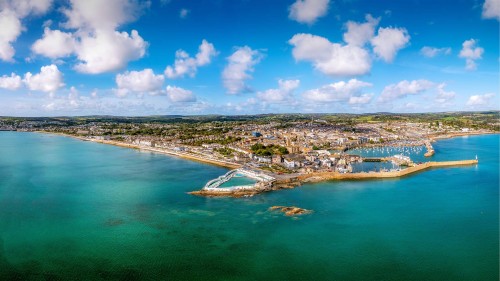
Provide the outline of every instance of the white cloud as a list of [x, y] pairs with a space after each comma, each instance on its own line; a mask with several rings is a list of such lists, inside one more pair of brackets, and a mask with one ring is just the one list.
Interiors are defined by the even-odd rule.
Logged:
[[7, 61], [13, 61], [13, 57], [15, 53], [15, 51], [12, 44], [17, 38], [21, 33], [22, 28], [21, 23], [19, 19], [12, 11], [8, 10], [0, 11], [0, 59]]
[[122, 74], [117, 74], [115, 80], [119, 91], [118, 95], [122, 96], [129, 92], [144, 93], [154, 93], [160, 91], [162, 87], [164, 80], [164, 76], [160, 74], [161, 75], [155, 75], [152, 69], [145, 69], [141, 71], [127, 71]]
[[76, 49], [77, 58], [83, 62], [76, 65], [75, 69], [80, 72], [94, 74], [118, 70], [124, 68], [129, 61], [136, 60], [144, 56], [147, 44], [138, 33], [136, 30], [132, 30], [130, 36], [127, 32], [109, 31], [100, 30], [92, 34], [81, 37], [81, 40]]
[[11, 90], [15, 90], [20, 88], [22, 84], [21, 81], [22, 83], [21, 77], [15, 74], [16, 73], [11, 73], [11, 75], [10, 76], [4, 75], [0, 77], [0, 88]]
[[331, 43], [327, 38], [309, 34], [296, 34], [289, 40], [289, 44], [294, 46], [292, 53], [296, 61], [304, 60], [312, 62], [315, 68], [325, 74], [335, 76], [361, 75], [369, 72], [371, 67], [371, 60], [368, 51], [360, 47], [353, 45], [343, 45], [336, 43]]
[[245, 80], [252, 78], [249, 73], [254, 71], [254, 66], [261, 60], [262, 56], [259, 51], [253, 50], [247, 46], [242, 47], [238, 47], [234, 53], [227, 58], [228, 62], [222, 73], [223, 84], [229, 94], [235, 94], [246, 91], [250, 91], [250, 87], [245, 84]]
[[448, 48], [438, 48], [426, 46], [424, 46], [420, 51], [421, 54], [426, 57], [431, 58], [435, 57], [442, 54], [447, 55], [449, 55], [451, 52], [451, 48], [447, 47]]
[[31, 72], [27, 72], [24, 77], [23, 81], [30, 90], [46, 92], [52, 94], [60, 88], [64, 86], [62, 73], [58, 70], [57, 66], [53, 64], [41, 67], [40, 73], [36, 74], [32, 74]]
[[373, 97], [373, 94], [363, 94], [360, 96], [351, 96], [349, 99], [349, 104], [355, 105], [366, 104], [370, 102]]
[[326, 15], [328, 11], [329, 0], [296, 0], [289, 8], [289, 18], [298, 22], [301, 23], [313, 24], [317, 19]]
[[45, 29], [43, 38], [36, 41], [32, 48], [33, 52], [53, 59], [75, 55], [79, 61], [75, 66], [76, 70], [83, 73], [95, 74], [123, 69], [129, 62], [143, 57], [148, 45], [135, 29], [129, 32], [115, 30], [121, 25], [135, 19], [139, 14], [144, 6], [148, 6], [149, 1], [142, 4], [134, 0], [112, 0], [106, 1], [106, 5], [102, 5], [102, 0], [70, 0], [70, 8], [63, 8], [62, 12], [68, 19], [62, 26], [69, 29], [74, 29], [74, 33], [68, 33], [56, 30]]
[[1, 0], [0, 5], [0, 59], [6, 61], [12, 62], [15, 52], [12, 43], [15, 42], [23, 30], [21, 20], [31, 14], [36, 15], [40, 15], [46, 13], [52, 4], [52, 0]]
[[478, 69], [475, 60], [481, 59], [484, 52], [484, 49], [478, 46], [477, 45], [478, 41], [474, 39], [470, 39], [463, 42], [461, 52], [460, 50], [459, 57], [467, 59], [466, 60], [466, 70], [470, 70], [470, 71]]
[[54, 59], [68, 56], [72, 54], [75, 50], [76, 42], [71, 33], [63, 32], [59, 30], [52, 30], [47, 27], [44, 30], [43, 38], [36, 40], [31, 49], [35, 53], [50, 58]]
[[371, 41], [373, 48], [374, 53], [385, 61], [388, 62], [392, 62], [394, 59], [398, 51], [403, 48], [409, 43], [410, 37], [406, 29], [402, 28], [378, 28], [378, 34]]
[[356, 46], [364, 46], [368, 42], [374, 37], [375, 27], [380, 23], [380, 18], [373, 18], [369, 13], [366, 17], [366, 23], [360, 23], [349, 21], [346, 24], [347, 32], [343, 36], [344, 41], [348, 44]]
[[196, 96], [191, 92], [193, 91], [188, 90], [178, 87], [168, 85], [166, 88], [166, 94], [171, 102], [178, 103], [191, 102], [195, 102], [196, 100]]
[[488, 94], [480, 95], [474, 95], [470, 96], [466, 103], [467, 106], [472, 107], [483, 107], [489, 105], [490, 105], [490, 100], [496, 95], [492, 93], [486, 93]]
[[281, 80], [281, 78], [278, 82], [279, 86], [278, 89], [269, 89], [265, 91], [257, 93], [257, 96], [261, 101], [271, 103], [279, 103], [293, 99], [292, 95], [294, 90], [298, 88], [300, 84], [300, 80]]
[[333, 43], [323, 37], [305, 33], [296, 34], [287, 42], [293, 46], [292, 54], [296, 61], [309, 61], [313, 64], [314, 68], [323, 73], [332, 76], [353, 76], [366, 74], [370, 72], [372, 62], [369, 50], [366, 44], [370, 41], [374, 54], [387, 62], [392, 62], [398, 51], [402, 48], [406, 46], [410, 38], [405, 28], [379, 28], [375, 37], [375, 29], [381, 18], [374, 18], [367, 13], [365, 23], [359, 23], [351, 21], [346, 23], [346, 31], [343, 36], [343, 40], [347, 43]]
[[309, 90], [303, 93], [303, 97], [307, 100], [319, 103], [332, 102], [348, 102], [352, 104], [366, 103], [371, 100], [371, 94], [363, 94], [362, 91], [364, 88], [373, 86], [372, 84], [355, 79], [352, 79], [347, 82], [343, 81], [338, 82], [323, 86], [320, 88]]
[[179, 13], [179, 16], [181, 19], [185, 19], [188, 15], [190, 11], [191, 10], [185, 9], [181, 9]]
[[434, 83], [430, 81], [421, 79], [422, 80], [414, 80], [410, 81], [404, 80], [396, 84], [392, 84], [385, 87], [382, 92], [378, 100], [380, 102], [391, 102], [397, 99], [405, 97], [408, 95], [413, 95], [418, 94], [433, 87]]
[[62, 9], [62, 13], [69, 19], [62, 25], [66, 28], [83, 30], [87, 31], [100, 30], [102, 29], [113, 30], [125, 23], [135, 20], [140, 13], [143, 6], [140, 5], [138, 1], [132, 0], [107, 0], [104, 6], [102, 0], [70, 0], [71, 7], [69, 8]]
[[206, 65], [210, 63], [212, 58], [217, 55], [217, 51], [215, 50], [214, 45], [203, 39], [198, 51], [198, 52], [194, 58], [189, 56], [189, 54], [182, 50], [178, 50], [175, 55], [176, 57], [173, 68], [172, 66], [167, 66], [165, 70], [165, 74], [167, 77], [172, 79], [182, 77], [186, 75], [193, 77], [195, 76], [198, 67]]
[[496, 0], [485, 0], [484, 4], [483, 5], [482, 17], [485, 18], [491, 18], [496, 19], [500, 21], [500, 1]]
[[444, 83], [442, 83], [437, 86], [437, 95], [435, 101], [439, 104], [446, 104], [456, 96], [456, 93], [453, 91], [447, 91], [443, 88], [447, 85]]

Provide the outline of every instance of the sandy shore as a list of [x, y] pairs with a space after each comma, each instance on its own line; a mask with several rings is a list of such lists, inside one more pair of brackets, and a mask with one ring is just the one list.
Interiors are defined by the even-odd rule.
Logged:
[[159, 153], [169, 155], [203, 163], [215, 165], [232, 169], [236, 169], [242, 166], [239, 164], [221, 160], [207, 158], [208, 156], [187, 152], [179, 152], [163, 148], [150, 147], [133, 144], [118, 141], [89, 139], [87, 138], [71, 135], [60, 133], [56, 133], [41, 131], [36, 131], [39, 133], [53, 134], [68, 137], [74, 138], [79, 140], [92, 142], [111, 145], [128, 148], [130, 148]]

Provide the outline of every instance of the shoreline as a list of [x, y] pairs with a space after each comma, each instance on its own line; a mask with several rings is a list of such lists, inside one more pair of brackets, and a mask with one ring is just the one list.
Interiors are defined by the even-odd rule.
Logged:
[[[242, 190], [229, 190], [213, 191], [204, 189], [193, 191], [188, 193], [193, 195], [213, 197], [247, 197], [266, 192], [277, 190], [294, 188], [305, 183], [313, 183], [336, 180], [369, 180], [380, 179], [399, 178], [434, 168], [464, 166], [478, 164], [478, 160], [459, 160], [457, 161], [445, 161], [441, 162], [433, 161], [426, 162], [400, 171], [376, 172], [345, 173], [331, 172], [316, 172], [286, 177], [282, 176], [271, 185], [266, 187], [257, 188]], [[192, 153], [185, 153], [168, 150], [160, 148], [147, 147], [118, 141], [90, 139], [83, 137], [54, 132], [38, 131], [33, 132], [69, 137], [83, 141], [88, 141], [98, 143], [159, 153], [166, 155], [173, 156], [189, 160], [218, 166], [230, 169], [237, 169], [242, 167], [242, 165], [219, 160], [204, 158], [200, 155], [196, 155]], [[437, 137], [428, 138], [433, 142], [439, 140], [467, 136], [493, 135], [500, 134], [495, 132], [482, 132], [480, 133], [465, 133], [449, 134]]]
[[97, 143], [117, 146], [119, 147], [128, 148], [153, 152], [185, 159], [202, 163], [214, 165], [231, 169], [236, 169], [242, 167], [242, 165], [225, 161], [220, 160], [203, 158], [201, 155], [196, 155], [193, 153], [185, 153], [168, 150], [161, 148], [147, 147], [139, 145], [133, 144], [117, 141], [110, 140], [106, 140], [88, 139], [83, 137], [71, 135], [60, 133], [41, 131], [35, 131], [33, 132], [40, 133], [56, 135], [73, 138], [78, 140]]

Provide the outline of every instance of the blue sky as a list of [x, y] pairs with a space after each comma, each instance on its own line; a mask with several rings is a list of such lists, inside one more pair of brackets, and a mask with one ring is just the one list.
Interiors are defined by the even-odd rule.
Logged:
[[457, 1], [417, 0], [400, 1], [342, 0], [172, 0], [166, 1], [100, 0], [0, 0], [0, 115], [29, 116], [91, 115], [246, 114], [299, 112], [354, 113], [377, 112], [424, 112], [499, 109], [499, 34], [500, 0]]

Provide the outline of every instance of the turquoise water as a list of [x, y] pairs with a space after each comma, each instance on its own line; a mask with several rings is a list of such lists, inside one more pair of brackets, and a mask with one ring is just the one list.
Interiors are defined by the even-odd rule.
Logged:
[[396, 165], [394, 165], [390, 162], [362, 162], [360, 163], [351, 163], [352, 168], [352, 172], [357, 173], [357, 172], [361, 172], [380, 171], [384, 169], [388, 170], [402, 168], [402, 169], [407, 167], [400, 167]]
[[[435, 169], [399, 179], [360, 181], [326, 182], [244, 198], [208, 198], [192, 196], [185, 192], [201, 188], [207, 181], [225, 173], [225, 169], [157, 154], [41, 134], [0, 132], [0, 280], [498, 280], [499, 228], [499, 139], [498, 135], [468, 137], [445, 140], [436, 143], [434, 161], [479, 157], [479, 166]], [[294, 219], [266, 209], [274, 205], [293, 205], [314, 210], [313, 214]]]
[[218, 187], [223, 188], [227, 188], [235, 186], [252, 185], [256, 183], [257, 181], [247, 177], [239, 175], [236, 175], [232, 178]]

